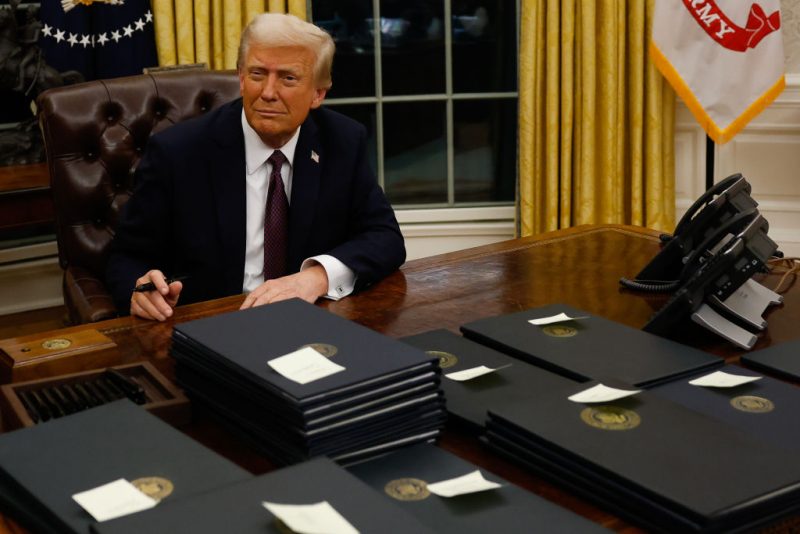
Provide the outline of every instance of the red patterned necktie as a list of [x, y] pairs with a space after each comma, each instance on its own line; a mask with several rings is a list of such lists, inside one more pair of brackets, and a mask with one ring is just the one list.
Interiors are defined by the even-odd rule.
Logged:
[[275, 150], [267, 160], [272, 166], [270, 177], [265, 217], [264, 232], [264, 281], [286, 275], [288, 232], [288, 219], [289, 205], [281, 174], [281, 167], [287, 159], [282, 152]]

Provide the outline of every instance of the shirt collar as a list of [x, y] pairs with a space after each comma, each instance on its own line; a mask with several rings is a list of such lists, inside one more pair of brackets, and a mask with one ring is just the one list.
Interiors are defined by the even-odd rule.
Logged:
[[241, 116], [241, 120], [244, 137], [245, 147], [246, 169], [247, 174], [251, 175], [257, 171], [261, 166], [265, 164], [267, 159], [274, 151], [279, 149], [284, 155], [291, 166], [292, 165], [301, 127], [298, 128], [288, 142], [281, 147], [271, 147], [264, 143], [258, 134], [247, 121], [243, 110]]

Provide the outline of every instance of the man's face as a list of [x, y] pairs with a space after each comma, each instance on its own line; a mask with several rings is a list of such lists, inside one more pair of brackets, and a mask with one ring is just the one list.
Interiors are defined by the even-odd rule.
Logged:
[[300, 46], [266, 47], [253, 44], [249, 48], [243, 64], [239, 69], [240, 89], [243, 100], [244, 113], [248, 122], [266, 144], [276, 148], [284, 145], [304, 121], [310, 110], [320, 106], [326, 94], [326, 90], [317, 88], [314, 73], [314, 54], [309, 50]]

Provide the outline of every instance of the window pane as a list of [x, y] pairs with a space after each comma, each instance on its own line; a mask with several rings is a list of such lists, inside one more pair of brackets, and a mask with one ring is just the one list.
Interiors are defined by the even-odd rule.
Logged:
[[376, 104], [360, 104], [358, 105], [328, 105], [326, 106], [359, 122], [365, 126], [367, 130], [368, 158], [370, 166], [373, 172], [377, 177], [377, 137]]
[[516, 91], [517, 50], [516, 11], [515, 0], [452, 0], [453, 89], [455, 93]]
[[384, 104], [384, 124], [385, 188], [388, 198], [394, 204], [447, 202], [446, 121], [446, 107], [444, 102], [413, 102]]
[[514, 201], [515, 196], [517, 146], [516, 142], [517, 120], [517, 100], [501, 99], [503, 100], [463, 100], [454, 102], [454, 166], [455, 202], [464, 202]]
[[400, 95], [442, 93], [445, 91], [445, 58], [443, 4], [443, 0], [382, 0], [380, 4], [381, 56], [383, 95]]
[[371, 22], [373, 18], [372, 1], [325, 0], [312, 0], [313, 23], [331, 33], [336, 44], [336, 51], [333, 67], [333, 85], [328, 94], [328, 98], [375, 96], [375, 74], [374, 43]]

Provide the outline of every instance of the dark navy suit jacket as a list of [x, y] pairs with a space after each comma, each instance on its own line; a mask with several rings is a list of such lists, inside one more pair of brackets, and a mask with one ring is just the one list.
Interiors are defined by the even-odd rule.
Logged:
[[[122, 210], [108, 262], [107, 283], [119, 310], [127, 314], [135, 280], [151, 269], [158, 268], [168, 275], [189, 275], [178, 303], [182, 304], [242, 293], [245, 251], [246, 211], [244, 140], [241, 125], [242, 102], [240, 98], [198, 118], [180, 123], [152, 137], [137, 169], [135, 192]], [[353, 270], [357, 276], [357, 289], [373, 283], [397, 269], [405, 259], [404, 243], [393, 211], [377, 183], [367, 161], [366, 130], [360, 124], [334, 111], [322, 108], [312, 111], [302, 126], [295, 153], [289, 219], [288, 272], [298, 272], [303, 259], [320, 254], [331, 254]]]

